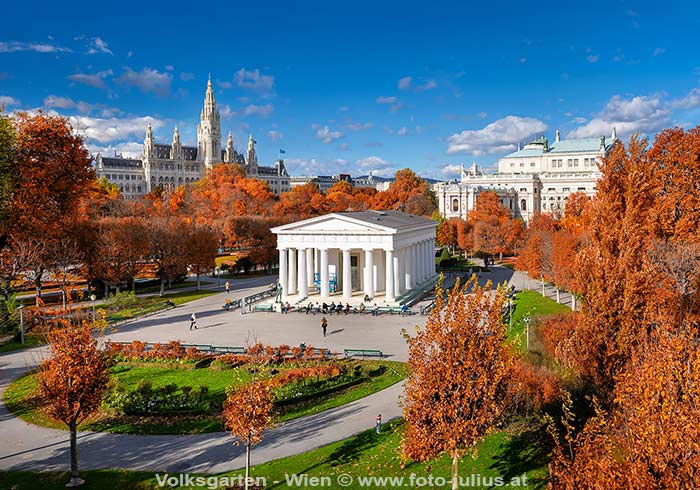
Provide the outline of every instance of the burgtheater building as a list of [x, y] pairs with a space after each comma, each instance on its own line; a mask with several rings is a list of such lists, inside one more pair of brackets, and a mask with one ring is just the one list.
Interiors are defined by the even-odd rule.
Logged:
[[611, 139], [606, 141], [606, 137], [562, 140], [558, 130], [552, 144], [543, 136], [499, 160], [497, 174], [484, 174], [475, 163], [466, 169], [462, 166], [460, 182], [438, 184], [437, 192], [440, 212], [446, 218], [466, 218], [469, 211], [474, 207], [477, 197], [481, 192], [492, 191], [497, 193], [503, 205], [510, 209], [512, 215], [527, 222], [533, 214], [540, 212], [552, 212], [563, 211], [568, 196], [575, 192], [582, 192], [590, 196], [595, 194], [597, 181], [601, 174], [598, 165], [608, 153], [618, 138], [614, 127]]
[[118, 185], [121, 193], [127, 199], [142, 196], [157, 187], [170, 189], [199, 180], [208, 168], [219, 162], [240, 164], [244, 169], [247, 176], [266, 181], [276, 195], [290, 190], [289, 176], [282, 160], [277, 160], [274, 166], [259, 166], [255, 146], [256, 142], [250, 133], [245, 156], [235, 150], [232, 135], [229, 131], [225, 149], [221, 148], [221, 137], [220, 114], [216, 105], [211, 79], [209, 79], [197, 131], [197, 146], [185, 146], [181, 144], [179, 131], [177, 125], [174, 129], [171, 145], [155, 143], [150, 122], [146, 129], [146, 135], [141, 155], [137, 158], [126, 158], [119, 156], [109, 157], [98, 154], [96, 158], [96, 171], [98, 178], [105, 177], [108, 181]]
[[321, 301], [339, 301], [357, 304], [367, 296], [380, 305], [396, 305], [435, 284], [435, 234], [437, 222], [427, 218], [395, 211], [362, 211], [333, 213], [277, 227], [271, 230], [277, 237], [279, 256], [279, 283], [282, 289], [282, 300], [294, 303], [306, 300]]

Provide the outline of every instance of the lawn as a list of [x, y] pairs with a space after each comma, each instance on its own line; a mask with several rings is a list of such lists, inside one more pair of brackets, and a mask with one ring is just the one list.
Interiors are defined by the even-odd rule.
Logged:
[[33, 347], [40, 345], [45, 343], [42, 335], [33, 333], [25, 334], [25, 342], [23, 345], [19, 340], [14, 340], [0, 345], [0, 353], [12, 351], [24, 348]]
[[[512, 317], [512, 327], [508, 333], [508, 342], [519, 352], [525, 352], [526, 348], [526, 333], [525, 329], [526, 325], [523, 319], [528, 316], [534, 319], [554, 314], [570, 312], [570, 308], [551, 299], [543, 296], [538, 292], [529, 290], [521, 292], [516, 295], [515, 304]], [[532, 321], [530, 324], [530, 334], [534, 330]]]
[[[301, 475], [331, 477], [332, 488], [339, 488], [337, 477], [342, 474], [352, 475], [354, 482], [344, 488], [354, 489], [365, 488], [392, 488], [389, 484], [376, 481], [374, 485], [360, 485], [357, 477], [403, 477], [404, 481], [395, 487], [416, 488], [418, 484], [410, 484], [411, 474], [415, 479], [430, 475], [447, 479], [450, 477], [451, 461], [449, 454], [425, 463], [416, 463], [402, 460], [400, 453], [401, 438], [404, 428], [402, 421], [398, 420], [383, 426], [381, 434], [377, 435], [372, 429], [356, 436], [304, 453], [254, 466], [251, 470], [251, 476], [267, 478], [267, 489], [310, 488], [306, 485], [287, 485], [285, 475]], [[459, 464], [459, 475], [464, 481], [460, 488], [496, 488], [490, 478], [501, 477], [508, 484], [518, 477], [521, 489], [544, 489], [546, 474], [546, 447], [541, 444], [542, 433], [522, 426], [512, 426], [488, 436], [478, 445], [475, 457], [466, 455]], [[158, 487], [153, 473], [116, 471], [87, 471], [82, 473], [87, 483], [83, 488], [108, 489], [118, 488], [151, 489]], [[61, 489], [68, 478], [67, 473], [45, 473], [9, 472], [0, 474], [0, 478], [8, 487], [20, 490], [40, 487], [44, 490]], [[242, 470], [225, 475], [241, 475]], [[421, 485], [426, 488], [439, 488], [434, 486]], [[251, 459], [255, 462], [255, 448]], [[205, 488], [201, 487], [178, 487], [183, 488]], [[450, 488], [447, 484], [440, 488]]]
[[[110, 369], [112, 378], [127, 388], [133, 388], [140, 380], [149, 380], [154, 388], [172, 384], [197, 388], [202, 385], [208, 387], [207, 399], [211, 404], [211, 412], [198, 415], [177, 415], [141, 416], [120, 414], [104, 406], [100, 412], [83, 423], [79, 428], [85, 430], [135, 434], [190, 434], [223, 431], [220, 415], [221, 406], [225, 398], [227, 387], [239, 385], [249, 380], [251, 376], [246, 365], [236, 369], [218, 370], [207, 368], [194, 369], [194, 364], [154, 363], [120, 363]], [[351, 368], [361, 364], [366, 371], [378, 366], [384, 366], [383, 373], [373, 377], [364, 376], [359, 383], [306, 398], [296, 403], [280, 404], [277, 410], [277, 421], [284, 421], [316, 413], [354, 401], [381, 390], [403, 379], [407, 373], [406, 365], [395, 361], [354, 361], [345, 361]], [[4, 401], [9, 410], [15, 415], [30, 423], [51, 428], [65, 429], [64, 425], [46, 416], [41, 408], [42, 403], [38, 395], [37, 374], [29, 374], [14, 381], [4, 392]]]

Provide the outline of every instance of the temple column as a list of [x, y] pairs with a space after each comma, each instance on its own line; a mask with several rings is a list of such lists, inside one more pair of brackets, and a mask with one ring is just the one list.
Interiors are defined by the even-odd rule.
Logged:
[[307, 249], [298, 249], [298, 294], [300, 298], [304, 298], [308, 297], [307, 267], [306, 261], [307, 255]]
[[401, 274], [401, 262], [402, 250], [396, 250], [396, 253], [393, 259], [394, 263], [393, 265], [394, 279], [393, 283], [394, 287], [394, 293], [396, 297], [400, 296], [402, 291]]
[[320, 283], [321, 289], [320, 293], [322, 297], [326, 298], [330, 296], [329, 289], [329, 279], [328, 256], [328, 249], [320, 249], [320, 262], [319, 266], [320, 278]]
[[314, 280], [313, 276], [314, 270], [314, 248], [306, 248], [306, 271], [307, 287], [310, 288], [314, 286], [313, 280]]
[[296, 261], [297, 254], [297, 250], [290, 247], [289, 252], [289, 265], [288, 288], [290, 295], [296, 293], [297, 289], [297, 259]]
[[412, 246], [409, 246], [404, 249], [404, 273], [405, 285], [406, 291], [413, 289], [412, 278], [413, 280], [412, 273], [413, 266], [412, 261], [412, 256], [411, 252], [412, 250]]
[[374, 290], [373, 259], [373, 249], [365, 249], [365, 264], [364, 287], [364, 293], [371, 298], [375, 297], [374, 296]]
[[285, 296], [288, 294], [287, 281], [287, 274], [288, 270], [287, 263], [287, 249], [279, 249], [279, 281], [282, 288], [282, 295]]
[[385, 289], [385, 301], [389, 302], [394, 300], [394, 265], [393, 250], [385, 250], [386, 257], [385, 264], [386, 269], [385, 274], [385, 280], [386, 284]]
[[343, 298], [346, 299], [350, 299], [352, 296], [352, 288], [351, 265], [351, 257], [350, 250], [342, 250], [342, 264]]

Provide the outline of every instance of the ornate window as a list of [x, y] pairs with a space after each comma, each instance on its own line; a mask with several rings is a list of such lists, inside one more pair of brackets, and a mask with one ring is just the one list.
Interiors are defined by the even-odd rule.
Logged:
[[453, 198], [452, 203], [452, 211], [454, 212], [458, 212], [459, 210], [459, 201], [457, 198]]
[[521, 211], [525, 211], [527, 210], [527, 206], [526, 199], [521, 199], [520, 204]]

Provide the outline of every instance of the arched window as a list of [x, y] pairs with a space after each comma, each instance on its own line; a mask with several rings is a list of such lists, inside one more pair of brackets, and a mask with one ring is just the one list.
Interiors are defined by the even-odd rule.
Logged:
[[520, 202], [520, 205], [521, 211], [526, 211], [527, 209], [527, 204], [526, 199], [522, 199]]
[[455, 197], [452, 201], [452, 211], [454, 212], [458, 212], [459, 210], [459, 200], [456, 198]]

